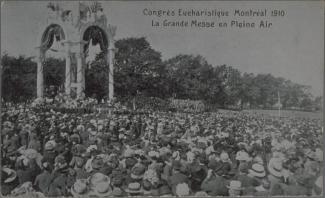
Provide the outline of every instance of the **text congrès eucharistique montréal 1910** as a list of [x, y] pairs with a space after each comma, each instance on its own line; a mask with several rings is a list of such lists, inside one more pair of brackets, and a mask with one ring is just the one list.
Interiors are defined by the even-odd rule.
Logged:
[[285, 17], [287, 14], [285, 10], [279, 9], [249, 9], [245, 10], [239, 9], [230, 10], [216, 9], [185, 9], [181, 8], [175, 9], [155, 9], [145, 8], [141, 11], [144, 16], [151, 17], [151, 26], [157, 28], [180, 27], [205, 28], [228, 28], [226, 27], [235, 28], [270, 28], [274, 26], [273, 21], [274, 18]]

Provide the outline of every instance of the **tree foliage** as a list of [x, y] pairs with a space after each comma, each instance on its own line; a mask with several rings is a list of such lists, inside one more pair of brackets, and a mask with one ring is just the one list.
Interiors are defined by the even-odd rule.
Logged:
[[[298, 84], [286, 79], [268, 74], [262, 74], [242, 73], [237, 69], [231, 66], [225, 65], [214, 66], [208, 63], [204, 57], [200, 55], [194, 55], [180, 54], [167, 60], [162, 61], [160, 52], [153, 49], [150, 44], [144, 37], [139, 38], [130, 38], [118, 40], [115, 44], [117, 49], [115, 56], [114, 75], [114, 87], [115, 95], [122, 98], [147, 97], [158, 97], [164, 99], [169, 98], [199, 100], [205, 101], [206, 103], [225, 107], [234, 106], [238, 106], [252, 108], [271, 108], [275, 106], [280, 95], [282, 108], [300, 108], [307, 109], [316, 108], [320, 109], [322, 100], [321, 96], [314, 98], [310, 92], [311, 87]], [[2, 57], [2, 95], [3, 99], [16, 102], [31, 99], [36, 96], [36, 64], [31, 57], [23, 57], [25, 56], [13, 57], [5, 53]], [[106, 54], [103, 52], [96, 56], [95, 60], [86, 68], [86, 88], [85, 92], [87, 96], [96, 96], [98, 100], [104, 97], [108, 94], [109, 69], [106, 59]], [[44, 67], [44, 82], [46, 87], [51, 85], [64, 87], [65, 69], [65, 62], [63, 59], [47, 58]]]

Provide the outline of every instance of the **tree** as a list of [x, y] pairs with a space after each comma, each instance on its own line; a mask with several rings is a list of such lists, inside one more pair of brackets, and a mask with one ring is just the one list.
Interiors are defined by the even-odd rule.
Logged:
[[139, 94], [146, 96], [162, 97], [166, 96], [167, 87], [166, 86], [167, 82], [165, 66], [162, 62], [160, 53], [152, 49], [150, 45], [144, 37], [140, 38], [130, 38], [126, 39], [118, 40], [115, 44], [117, 51], [115, 58], [114, 78], [115, 82], [115, 86], [114, 86], [116, 94], [120, 96], [129, 96], [133, 97]]
[[200, 55], [196, 56], [190, 55], [178, 55], [166, 61], [166, 66], [168, 71], [169, 79], [171, 83], [171, 89], [172, 95], [176, 95], [177, 98], [182, 99], [189, 99], [198, 100], [203, 99], [208, 96], [208, 91], [211, 84], [211, 79], [213, 75], [213, 69], [211, 65]]
[[26, 57], [22, 56], [16, 57], [9, 56], [8, 54], [4, 54], [1, 59], [2, 71], [2, 97], [5, 101], [20, 102], [25, 101], [32, 98], [36, 96], [36, 70], [37, 66], [35, 62], [31, 61], [33, 57]]
[[105, 54], [106, 53], [102, 52], [96, 56], [94, 61], [90, 63], [89, 67], [86, 68], [85, 77], [85, 95], [89, 97], [93, 97], [93, 96], [97, 98], [97, 100], [100, 100], [105, 97], [108, 93], [109, 68], [105, 58]]
[[52, 57], [50, 57], [46, 59], [44, 65], [44, 84], [45, 88], [49, 87], [50, 86], [60, 87], [64, 87], [65, 77], [65, 59], [61, 59]]

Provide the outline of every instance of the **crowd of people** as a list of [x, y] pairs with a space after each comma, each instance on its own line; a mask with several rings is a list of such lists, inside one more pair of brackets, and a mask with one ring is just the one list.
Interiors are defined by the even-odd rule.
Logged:
[[2, 113], [1, 154], [1, 192], [4, 196], [9, 195], [34, 194], [47, 197], [60, 196], [74, 197], [149, 196], [273, 196], [322, 195], [323, 191], [323, 141], [320, 119], [285, 117], [279, 118], [263, 115], [238, 112], [181, 113], [173, 112], [149, 112], [145, 114], [130, 113], [126, 114], [110, 114], [97, 112], [89, 113], [64, 113], [53, 110], [36, 111], [22, 106], [10, 106]]

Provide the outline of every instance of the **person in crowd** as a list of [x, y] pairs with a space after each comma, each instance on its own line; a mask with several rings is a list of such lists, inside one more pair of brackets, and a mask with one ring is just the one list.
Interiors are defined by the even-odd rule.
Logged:
[[[102, 197], [113, 196], [119, 197], [128, 196], [277, 196], [299, 196], [322, 195], [323, 154], [322, 145], [318, 140], [322, 138], [321, 121], [317, 119], [284, 117], [279, 119], [269, 115], [260, 115], [243, 112], [201, 112], [191, 111], [186, 113], [157, 111], [130, 111], [118, 103], [109, 104], [114, 113], [108, 114], [103, 110], [94, 113], [91, 107], [97, 104], [96, 100], [89, 98], [74, 100], [60, 93], [50, 101], [38, 99], [22, 112], [21, 107], [13, 105], [2, 115], [1, 151], [2, 155], [1, 180], [1, 195], [15, 195], [23, 189], [33, 190], [47, 196], [71, 196], [75, 197], [88, 196]], [[192, 109], [189, 104], [186, 109]]]

